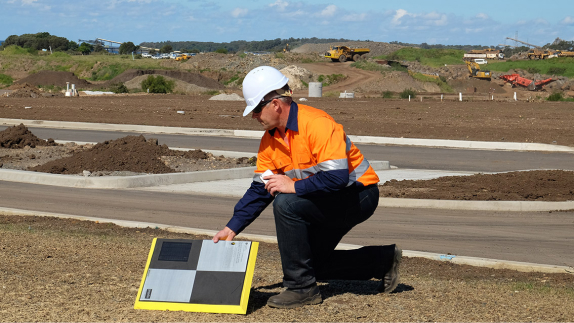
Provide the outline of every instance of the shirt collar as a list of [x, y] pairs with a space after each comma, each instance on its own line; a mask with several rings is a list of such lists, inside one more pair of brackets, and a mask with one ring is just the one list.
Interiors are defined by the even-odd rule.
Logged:
[[[298, 106], [296, 102], [292, 101], [291, 103], [289, 115], [287, 122], [285, 131], [290, 130], [297, 132], [298, 132]], [[274, 136], [274, 131], [275, 133], [276, 128], [275, 128], [268, 131], [271, 136]]]

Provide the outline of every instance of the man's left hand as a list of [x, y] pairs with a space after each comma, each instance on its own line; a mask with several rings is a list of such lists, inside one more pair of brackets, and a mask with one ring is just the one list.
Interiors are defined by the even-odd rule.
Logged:
[[271, 175], [263, 178], [269, 181], [265, 184], [265, 188], [270, 194], [274, 196], [278, 193], [296, 193], [295, 188], [295, 183], [292, 179], [285, 175]]

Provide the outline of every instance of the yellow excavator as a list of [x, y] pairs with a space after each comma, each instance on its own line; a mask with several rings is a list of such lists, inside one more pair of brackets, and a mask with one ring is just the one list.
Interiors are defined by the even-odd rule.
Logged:
[[480, 65], [477, 63], [473, 61], [466, 61], [466, 62], [470, 75], [468, 76], [480, 79], [491, 80], [491, 75], [490, 71], [484, 71], [480, 69]]

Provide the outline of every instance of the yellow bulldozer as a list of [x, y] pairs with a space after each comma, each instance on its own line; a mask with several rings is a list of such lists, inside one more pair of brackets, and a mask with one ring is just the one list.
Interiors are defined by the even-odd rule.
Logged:
[[345, 62], [348, 60], [358, 61], [364, 55], [370, 52], [370, 48], [353, 48], [346, 46], [331, 46], [329, 51], [325, 53], [325, 58], [331, 58], [332, 61], [337, 62]]
[[491, 80], [491, 75], [490, 71], [485, 71], [480, 69], [480, 65], [477, 63], [473, 61], [466, 61], [467, 66], [470, 74], [469, 77], [472, 77], [480, 79]]

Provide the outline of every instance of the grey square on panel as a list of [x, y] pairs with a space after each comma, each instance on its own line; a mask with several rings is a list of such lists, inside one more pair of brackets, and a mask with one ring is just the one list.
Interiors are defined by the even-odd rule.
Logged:
[[218, 243], [214, 243], [211, 241], [204, 241], [202, 245], [197, 268], [198, 271], [215, 271], [238, 272], [245, 272], [247, 267], [251, 245], [251, 241], [219, 241]]
[[196, 276], [196, 271], [192, 270], [155, 269], [149, 269], [141, 294], [140, 301], [151, 301], [174, 302], [189, 303]]

